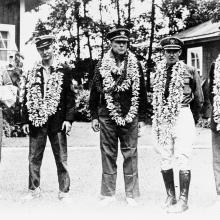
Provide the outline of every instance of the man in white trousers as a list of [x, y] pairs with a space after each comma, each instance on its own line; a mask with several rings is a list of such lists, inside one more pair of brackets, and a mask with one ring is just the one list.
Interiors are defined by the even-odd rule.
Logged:
[[[199, 76], [195, 69], [187, 65], [182, 61], [178, 60], [182, 52], [183, 42], [179, 39], [175, 37], [167, 37], [161, 40], [161, 45], [164, 51], [164, 55], [165, 59], [158, 63], [156, 70], [154, 85], [153, 104], [153, 109], [154, 113], [153, 120], [153, 129], [157, 143], [157, 148], [160, 154], [161, 160], [161, 170], [167, 193], [167, 198], [163, 207], [170, 213], [179, 213], [188, 209], [188, 195], [191, 176], [190, 165], [189, 161], [191, 157], [192, 147], [195, 135], [195, 124], [198, 120], [200, 111], [203, 103], [203, 95]], [[177, 161], [179, 172], [179, 182], [180, 192], [178, 202], [176, 199], [175, 187], [174, 182], [173, 161], [174, 157]]]

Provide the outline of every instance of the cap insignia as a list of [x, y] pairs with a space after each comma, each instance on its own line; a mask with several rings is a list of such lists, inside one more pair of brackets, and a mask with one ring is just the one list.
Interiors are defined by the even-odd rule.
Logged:
[[173, 39], [171, 39], [170, 42], [170, 44], [174, 45], [175, 44], [175, 40]]
[[125, 36], [125, 31], [122, 31], [121, 30], [120, 35]]

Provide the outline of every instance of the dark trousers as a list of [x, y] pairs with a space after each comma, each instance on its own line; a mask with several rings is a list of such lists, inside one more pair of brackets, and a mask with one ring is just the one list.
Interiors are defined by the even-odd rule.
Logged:
[[59, 185], [59, 190], [63, 192], [67, 192], [69, 191], [70, 183], [70, 179], [69, 174], [67, 168], [67, 140], [66, 136], [64, 132], [52, 133], [49, 131], [47, 125], [46, 127], [38, 128], [36, 133], [30, 132], [29, 156], [29, 190], [33, 190], [40, 186], [40, 168], [42, 163], [43, 155], [45, 149], [47, 137], [48, 136], [51, 144], [57, 168], [58, 179]]
[[125, 187], [126, 196], [133, 198], [139, 196], [138, 170], [137, 162], [137, 149], [138, 127], [138, 120], [137, 118], [131, 123], [124, 126], [119, 126], [113, 121], [108, 117], [99, 117], [100, 125], [100, 142], [102, 161], [102, 173], [101, 194], [105, 196], [111, 196], [115, 194], [116, 187], [117, 169], [117, 164], [116, 164], [118, 152], [118, 140], [120, 140], [121, 146], [121, 150], [124, 160], [123, 164], [123, 168]]
[[1, 154], [2, 142], [3, 128], [3, 121], [2, 110], [0, 106], [0, 162], [1, 160]]
[[220, 195], [220, 132], [214, 131], [212, 131], [212, 142], [213, 158], [213, 167], [215, 179], [216, 189], [217, 194]]

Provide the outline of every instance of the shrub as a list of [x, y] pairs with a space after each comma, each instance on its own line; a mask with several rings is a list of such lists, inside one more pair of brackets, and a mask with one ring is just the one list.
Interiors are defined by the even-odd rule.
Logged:
[[6, 137], [24, 137], [25, 135], [22, 130], [21, 126], [19, 125], [20, 119], [20, 107], [16, 102], [16, 105], [14, 107], [8, 108], [4, 106], [3, 109], [3, 132]]
[[87, 122], [91, 120], [91, 118], [89, 108], [89, 98], [90, 94], [89, 90], [81, 89], [81, 91], [80, 89], [76, 98], [75, 120], [78, 121], [85, 121]]
[[210, 119], [205, 119], [201, 118], [198, 120], [197, 127], [206, 128], [210, 128]]

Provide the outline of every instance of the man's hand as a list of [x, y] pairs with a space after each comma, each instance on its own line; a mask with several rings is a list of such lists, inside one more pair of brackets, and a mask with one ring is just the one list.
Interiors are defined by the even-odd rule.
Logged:
[[141, 122], [143, 121], [139, 122], [138, 123], [138, 137], [142, 136], [144, 134], [145, 130], [146, 126], [145, 128], [146, 125], [145, 122]]
[[23, 131], [26, 135], [29, 134], [30, 130], [29, 129], [29, 124], [24, 124], [22, 127]]
[[98, 132], [100, 129], [100, 125], [98, 119], [93, 119], [92, 122], [92, 128], [94, 132]]
[[78, 83], [76, 80], [72, 79], [71, 90], [77, 94], [79, 92], [79, 88]]
[[71, 124], [69, 121], [64, 121], [62, 125], [62, 130], [65, 131], [66, 136], [67, 134], [68, 136], [71, 130], [72, 125]]

